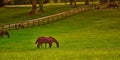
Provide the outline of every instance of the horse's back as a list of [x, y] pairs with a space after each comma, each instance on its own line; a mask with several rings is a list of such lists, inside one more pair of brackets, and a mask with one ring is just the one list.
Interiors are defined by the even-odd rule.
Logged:
[[42, 36], [38, 38], [39, 42], [44, 43], [48, 43], [49, 41], [47, 37], [43, 36]]
[[42, 36], [40, 38], [39, 36], [37, 40], [39, 40], [39, 42], [46, 43], [53, 42], [57, 40], [53, 37], [51, 36], [48, 37]]

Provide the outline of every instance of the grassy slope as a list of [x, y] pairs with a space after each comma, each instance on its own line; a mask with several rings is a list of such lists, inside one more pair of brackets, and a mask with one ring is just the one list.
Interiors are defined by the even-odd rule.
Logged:
[[5, 24], [19, 22], [32, 19], [34, 18], [38, 18], [49, 15], [57, 13], [63, 11], [71, 9], [71, 7], [67, 5], [66, 6], [64, 5], [54, 5], [52, 6], [46, 6], [44, 7], [45, 13], [44, 14], [40, 13], [36, 14], [38, 15], [32, 16], [34, 15], [29, 15], [29, 13], [28, 13], [31, 9], [31, 7], [21, 7], [13, 8], [15, 7], [7, 8], [0, 8], [0, 13], [1, 11], [0, 16], [0, 24]]
[[[120, 22], [119, 20], [120, 14], [119, 10], [114, 10], [112, 11], [91, 11], [83, 13], [78, 14], [69, 18], [67, 18], [58, 22], [53, 23], [45, 25], [43, 25], [39, 27], [31, 28], [20, 30], [14, 30], [10, 31], [11, 38], [7, 39], [8, 38], [0, 39], [0, 60], [39, 60], [119, 60], [120, 54]], [[56, 48], [55, 44], [54, 43], [52, 49], [48, 48], [37, 49], [34, 43], [38, 36], [48, 36], [51, 35], [55, 37], [60, 43], [60, 48]]]

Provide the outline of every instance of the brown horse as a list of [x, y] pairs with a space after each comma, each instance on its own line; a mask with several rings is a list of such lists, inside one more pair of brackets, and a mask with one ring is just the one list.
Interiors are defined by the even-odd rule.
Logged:
[[42, 46], [42, 43], [48, 43], [49, 44], [49, 48], [53, 47], [52, 46], [52, 43], [55, 42], [57, 47], [59, 47], [59, 43], [56, 39], [51, 36], [47, 37], [41, 36], [43, 37], [39, 37], [36, 41], [35, 44], [37, 44], [37, 47], [38, 49], [41, 44]]
[[7, 35], [9, 39], [9, 32], [5, 30], [0, 30], [0, 37], [4, 38], [2, 37], [5, 35]]

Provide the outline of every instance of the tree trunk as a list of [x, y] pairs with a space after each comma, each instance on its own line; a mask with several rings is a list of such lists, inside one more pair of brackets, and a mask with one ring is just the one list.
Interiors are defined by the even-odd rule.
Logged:
[[73, 0], [70, 0], [70, 5], [74, 4], [73, 3]]
[[89, 5], [89, 0], [86, 0], [85, 3], [85, 5]]
[[44, 12], [43, 5], [43, 0], [39, 0], [39, 6], [40, 10], [39, 8], [38, 12], [42, 12], [43, 13]]
[[34, 15], [35, 13], [36, 15], [37, 4], [37, 0], [31, 0], [32, 4], [32, 11], [31, 9], [30, 14]]
[[64, 3], [65, 1], [65, 5], [67, 5], [67, 1], [65, 0]]
[[76, 0], [74, 0], [74, 7], [78, 7], [76, 5]]
[[4, 0], [0, 0], [0, 7], [3, 7], [4, 5]]

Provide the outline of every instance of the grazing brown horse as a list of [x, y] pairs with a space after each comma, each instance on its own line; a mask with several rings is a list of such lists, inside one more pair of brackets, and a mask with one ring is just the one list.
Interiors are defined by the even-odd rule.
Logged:
[[7, 35], [9, 39], [9, 32], [5, 30], [0, 30], [0, 37], [4, 38], [2, 37], [5, 35]]
[[42, 46], [42, 43], [48, 43], [49, 44], [49, 48], [53, 47], [52, 46], [52, 43], [55, 42], [57, 47], [59, 47], [59, 43], [56, 39], [51, 36], [47, 37], [41, 36], [43, 37], [39, 37], [36, 41], [35, 44], [37, 44], [37, 47], [38, 49], [41, 44]]

